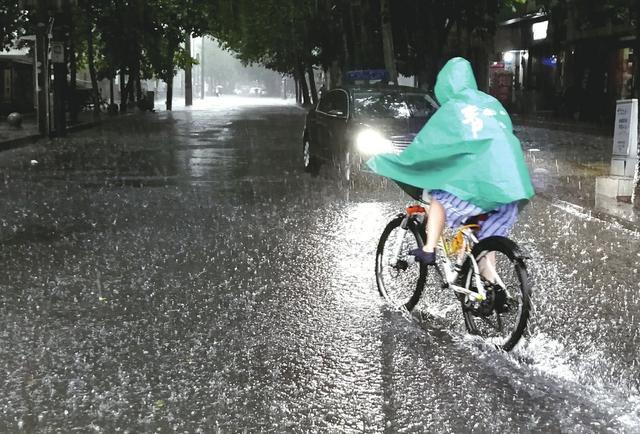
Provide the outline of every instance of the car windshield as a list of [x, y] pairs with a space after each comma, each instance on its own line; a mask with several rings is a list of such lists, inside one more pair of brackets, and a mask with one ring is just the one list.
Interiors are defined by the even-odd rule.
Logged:
[[431, 103], [427, 94], [421, 93], [391, 92], [364, 92], [354, 94], [355, 110], [355, 115], [359, 117], [388, 118], [400, 119], [414, 117], [428, 117], [435, 109]]

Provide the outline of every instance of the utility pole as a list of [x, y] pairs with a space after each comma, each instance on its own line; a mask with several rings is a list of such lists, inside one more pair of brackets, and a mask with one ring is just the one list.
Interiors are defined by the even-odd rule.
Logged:
[[[55, 3], [44, 0], [20, 0], [20, 6], [34, 11], [36, 25], [34, 67], [34, 80], [37, 105], [38, 127], [40, 134], [51, 136], [52, 130], [52, 123], [49, 96], [50, 90], [49, 50], [51, 47], [51, 59], [54, 66], [54, 102], [55, 114], [54, 118], [56, 134], [62, 136], [66, 131], [67, 74], [66, 57], [66, 45], [69, 29], [68, 25], [71, 14], [71, 7], [77, 5], [77, 0], [59, 0]], [[56, 40], [50, 44], [54, 31], [55, 24]]]
[[38, 127], [39, 133], [44, 136], [50, 135], [49, 114], [49, 74], [48, 55], [48, 31], [47, 27], [48, 21], [48, 15], [42, 0], [25, 0], [23, 6], [35, 9], [36, 24], [34, 68], [35, 77], [34, 78], [36, 95]]
[[205, 99], [205, 37], [203, 34], [202, 38], [201, 55], [200, 59], [201, 63], [201, 99]]
[[389, 75], [389, 80], [396, 84], [398, 83], [397, 70], [395, 62], [395, 57], [391, 19], [390, 0], [381, 0], [380, 8], [381, 10], [382, 37], [383, 43], [383, 50], [385, 66]]
[[192, 34], [188, 33], [185, 39], [185, 50], [187, 54], [188, 59], [188, 63], [185, 69], [185, 106], [192, 106], [193, 102], [192, 76], [192, 66], [190, 62], [191, 56], [191, 35]]
[[66, 29], [63, 21], [65, 14], [59, 10], [53, 23], [55, 27], [55, 39], [51, 45], [51, 60], [53, 64], [54, 82], [54, 126], [56, 136], [62, 136], [66, 135], [66, 108], [67, 82], [66, 49], [65, 45], [66, 37]]

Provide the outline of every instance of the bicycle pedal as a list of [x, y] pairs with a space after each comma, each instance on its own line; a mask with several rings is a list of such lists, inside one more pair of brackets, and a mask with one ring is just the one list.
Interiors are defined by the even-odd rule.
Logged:
[[394, 267], [396, 269], [402, 271], [406, 271], [408, 267], [408, 262], [404, 260], [399, 260]]

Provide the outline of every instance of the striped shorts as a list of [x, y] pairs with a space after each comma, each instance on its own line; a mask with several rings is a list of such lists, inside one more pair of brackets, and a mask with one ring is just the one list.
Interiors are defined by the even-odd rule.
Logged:
[[476, 235], [479, 240], [492, 236], [506, 236], [517, 220], [518, 212], [518, 206], [517, 202], [506, 204], [493, 211], [486, 213], [478, 207], [447, 192], [441, 190], [423, 191], [423, 199], [428, 203], [429, 196], [441, 203], [445, 211], [447, 225], [454, 229], [462, 225], [472, 217], [483, 214], [488, 214], [488, 219], [479, 223], [481, 227]]

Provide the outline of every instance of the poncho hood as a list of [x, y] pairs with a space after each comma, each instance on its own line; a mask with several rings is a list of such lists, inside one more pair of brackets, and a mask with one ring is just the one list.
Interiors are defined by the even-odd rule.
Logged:
[[406, 185], [425, 190], [443, 190], [472, 203], [485, 211], [495, 210], [504, 204], [531, 198], [534, 192], [520, 142], [514, 135], [511, 121], [504, 107], [493, 97], [479, 91], [469, 62], [461, 58], [452, 58], [438, 74], [435, 92], [441, 106], [424, 126], [409, 146], [399, 154], [380, 154], [367, 161], [367, 165], [376, 173]]
[[478, 89], [471, 65], [466, 59], [458, 57], [450, 60], [446, 64], [438, 74], [436, 84], [434, 89], [436, 97], [441, 105], [460, 94], [467, 89], [477, 90]]

